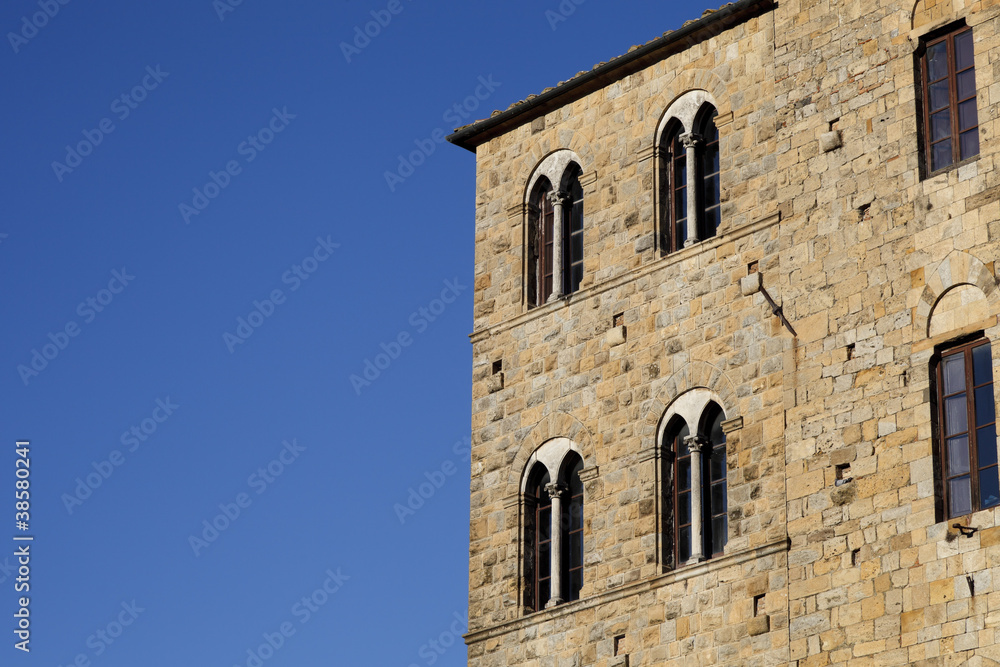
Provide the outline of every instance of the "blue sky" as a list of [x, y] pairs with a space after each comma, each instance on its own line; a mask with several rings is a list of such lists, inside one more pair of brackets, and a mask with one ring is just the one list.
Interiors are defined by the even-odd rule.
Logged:
[[[3, 215], [0, 220], [2, 454], [0, 462], [0, 609], [7, 620], [17, 608], [13, 535], [31, 534], [31, 654], [15, 650], [11, 620], [4, 623], [2, 664], [123, 666], [264, 665], [465, 665], [462, 622], [467, 610], [468, 465], [473, 251], [474, 155], [434, 140], [455, 127], [453, 106], [480, 91], [480, 118], [700, 15], [702, 9], [649, 0], [480, 3], [366, 2], [179, 0], [169, 3], [12, 0], [1, 9]], [[30, 440], [30, 527], [23, 533], [14, 526], [15, 441]]]

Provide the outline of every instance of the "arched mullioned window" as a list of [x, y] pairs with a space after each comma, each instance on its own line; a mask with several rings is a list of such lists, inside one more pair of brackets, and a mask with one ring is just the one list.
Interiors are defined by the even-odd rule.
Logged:
[[583, 279], [584, 261], [584, 192], [580, 181], [582, 172], [578, 163], [569, 157], [569, 151], [559, 151], [549, 156], [536, 170], [528, 203], [528, 226], [526, 238], [526, 299], [528, 307], [535, 307], [577, 291]]
[[673, 415], [663, 434], [663, 471], [661, 477], [664, 481], [664, 534], [673, 537], [665, 541], [664, 560], [668, 565], [680, 566], [722, 554], [728, 538], [728, 503], [725, 435], [721, 426], [726, 417], [717, 403], [711, 401], [701, 410], [700, 417], [691, 420], [697, 424], [697, 432], [692, 434], [688, 422], [680, 415]]
[[[583, 544], [584, 492], [580, 474], [583, 468], [583, 459], [575, 452], [564, 447], [561, 452], [553, 448], [530, 465], [524, 492], [525, 503], [524, 570], [524, 605], [529, 614], [564, 602], [579, 599], [584, 577]], [[550, 469], [553, 465], [558, 472], [556, 481], [552, 483]]]
[[659, 147], [660, 212], [659, 235], [661, 253], [667, 254], [716, 235], [721, 223], [720, 154], [719, 134], [715, 122], [718, 112], [705, 91], [693, 91], [676, 100], [665, 116]]

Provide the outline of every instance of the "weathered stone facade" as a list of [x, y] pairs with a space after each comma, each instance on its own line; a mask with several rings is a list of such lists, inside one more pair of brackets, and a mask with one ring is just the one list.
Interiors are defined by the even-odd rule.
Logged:
[[[994, 259], [1000, 250], [1000, 118], [1000, 3], [996, 0], [742, 0], [450, 137], [477, 154], [475, 304], [473, 379], [469, 664], [473, 667], [545, 667], [647, 665], [1000, 665], [1000, 508], [945, 521], [940, 506], [941, 473], [932, 413], [932, 358], [937, 347], [979, 330], [993, 341], [994, 366], [1000, 365], [1000, 292]], [[666, 496], [660, 474], [662, 418], [678, 398], [695, 387], [709, 390], [725, 411], [730, 532], [724, 554], [694, 565], [673, 565], [664, 556]], [[584, 583], [581, 599], [529, 614], [524, 607], [522, 478], [531, 453], [555, 436], [571, 439], [584, 459]], [[691, 90], [706, 91], [717, 104], [723, 209], [719, 235], [666, 255], [657, 247], [659, 185], [657, 145], [662, 117], [673, 101]], [[922, 35], [961, 19], [973, 28], [981, 147], [977, 157], [929, 178], [922, 167], [916, 53]], [[538, 164], [558, 148], [572, 150], [584, 173], [584, 278], [579, 292], [533, 309], [525, 302], [527, 187]], [[753, 271], [789, 322], [785, 327], [760, 290], [740, 288]]]

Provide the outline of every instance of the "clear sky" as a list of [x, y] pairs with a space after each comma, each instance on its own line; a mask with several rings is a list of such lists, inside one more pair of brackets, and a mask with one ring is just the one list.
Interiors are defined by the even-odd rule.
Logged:
[[[474, 186], [474, 155], [433, 139], [463, 123], [452, 107], [479, 92], [477, 119], [701, 15], [703, 5], [644, 0], [509, 0], [505, 2], [178, 0], [166, 3], [11, 0], [0, 9], [2, 91], [0, 278], [2, 282], [0, 489], [0, 664], [133, 666], [219, 665], [464, 665], [467, 567]], [[15, 649], [15, 535], [34, 535], [30, 548], [30, 655]], [[30, 529], [15, 529], [15, 441], [30, 442]]]

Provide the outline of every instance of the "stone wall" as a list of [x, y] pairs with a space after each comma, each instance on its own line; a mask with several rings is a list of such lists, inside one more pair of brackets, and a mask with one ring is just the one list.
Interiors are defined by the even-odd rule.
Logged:
[[[1000, 566], [1000, 509], [946, 522], [936, 510], [929, 365], [936, 346], [969, 331], [986, 331], [1000, 360], [1000, 299], [993, 264], [1000, 232], [1000, 173], [994, 172], [1000, 89], [1000, 2], [784, 0], [777, 6], [724, 29], [708, 29], [684, 49], [494, 137], [477, 147], [475, 306], [474, 312], [469, 662], [475, 667], [563, 665], [902, 665], [1000, 661], [1000, 589], [994, 590], [992, 567]], [[724, 556], [676, 568], [665, 557], [658, 435], [663, 415], [676, 398], [696, 386], [709, 389], [726, 412], [730, 531]], [[577, 444], [585, 461], [585, 582], [581, 600], [529, 615], [523, 608], [521, 481], [529, 455], [549, 438], [565, 436]], [[665, 257], [656, 246], [657, 175], [653, 148], [660, 119], [672, 101], [692, 88], [706, 90], [718, 102], [724, 222], [718, 236]], [[914, 52], [922, 33], [960, 18], [974, 26], [981, 146], [979, 159], [929, 179], [920, 172]], [[529, 311], [524, 295], [525, 191], [536, 165], [556, 149], [570, 149], [580, 158], [585, 184], [585, 276], [580, 292]], [[760, 291], [745, 297], [740, 281], [755, 270], [795, 331], [784, 327]], [[969, 538], [949, 526], [957, 522], [977, 528]]]

